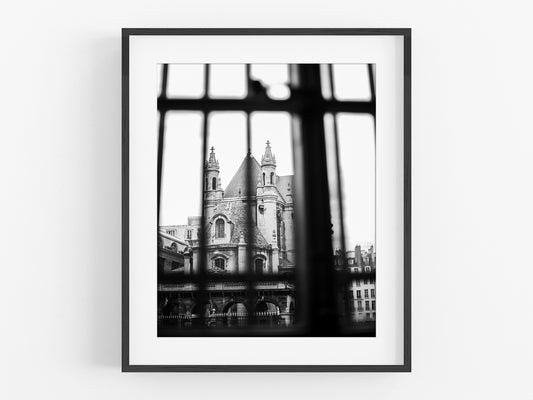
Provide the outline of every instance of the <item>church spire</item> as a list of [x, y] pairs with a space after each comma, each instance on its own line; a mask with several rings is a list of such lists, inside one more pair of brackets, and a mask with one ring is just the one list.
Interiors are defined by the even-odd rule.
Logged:
[[269, 142], [267, 139], [265, 152], [261, 160], [261, 166], [275, 166], [276, 162], [275, 155], [272, 154], [272, 150], [270, 146], [270, 140]]
[[266, 147], [265, 152], [261, 160], [262, 182], [265, 186], [275, 185], [277, 180], [275, 172], [276, 170], [276, 162], [275, 155], [272, 154], [272, 150], [270, 146], [270, 141], [266, 141]]
[[205, 164], [205, 172], [204, 170], [205, 178], [205, 190], [208, 196], [208, 200], [213, 198], [209, 198], [214, 192], [216, 198], [218, 192], [222, 192], [221, 187], [221, 182], [219, 176], [220, 169], [218, 160], [217, 160], [214, 152], [215, 148], [211, 147], [208, 161]]
[[216, 159], [214, 151], [216, 149], [213, 147], [211, 147], [211, 153], [210, 153], [208, 162], [206, 164], [206, 169], [209, 170], [219, 170], [219, 163]]

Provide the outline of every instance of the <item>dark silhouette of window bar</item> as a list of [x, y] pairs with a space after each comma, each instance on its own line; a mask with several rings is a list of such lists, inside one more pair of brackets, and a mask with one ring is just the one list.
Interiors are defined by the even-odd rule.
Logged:
[[[284, 100], [271, 99], [258, 82], [250, 78], [250, 65], [246, 65], [247, 95], [242, 99], [209, 97], [210, 65], [205, 65], [204, 96], [198, 99], [178, 98], [168, 98], [167, 93], [169, 67], [165, 63], [162, 68], [162, 88], [156, 104], [160, 114], [158, 141], [158, 228], [161, 196], [161, 182], [166, 113], [170, 111], [200, 111], [203, 115], [203, 128], [202, 163], [208, 158], [209, 113], [224, 111], [240, 111], [246, 113], [246, 129], [247, 147], [250, 155], [251, 142], [250, 113], [260, 111], [274, 111], [290, 113], [292, 121], [292, 135], [299, 138], [299, 148], [293, 151], [301, 154], [299, 167], [303, 172], [303, 180], [298, 187], [301, 192], [295, 206], [304, 209], [297, 210], [296, 228], [294, 234], [296, 238], [296, 266], [294, 272], [277, 275], [260, 275], [255, 272], [260, 270], [253, 262], [251, 249], [254, 245], [252, 209], [252, 190], [245, 190], [246, 211], [246, 252], [247, 270], [246, 274], [207, 275], [207, 240], [205, 206], [205, 184], [209, 185], [204, 167], [200, 182], [202, 193], [202, 211], [199, 235], [200, 256], [197, 275], [184, 276], [166, 275], [158, 267], [158, 284], [187, 283], [196, 285], [197, 289], [194, 294], [197, 305], [209, 301], [207, 283], [246, 283], [245, 295], [249, 305], [257, 303], [258, 293], [255, 285], [259, 282], [285, 282], [286, 286], [295, 288], [296, 308], [293, 326], [270, 328], [259, 325], [256, 313], [248, 311], [246, 323], [239, 327], [212, 328], [207, 324], [191, 329], [175, 330], [167, 336], [375, 336], [375, 326], [362, 328], [353, 323], [349, 314], [354, 310], [353, 293], [348, 286], [356, 279], [375, 279], [375, 268], [356, 273], [349, 271], [344, 242], [342, 191], [339, 157], [335, 157], [340, 219], [341, 252], [334, 254], [332, 243], [332, 228], [326, 154], [324, 118], [325, 114], [350, 113], [371, 115], [375, 119], [376, 107], [373, 65], [367, 65], [371, 96], [367, 101], [338, 101], [333, 94], [333, 67], [327, 64], [328, 77], [332, 92], [331, 98], [325, 98], [322, 93], [320, 64], [289, 64], [289, 80], [290, 96]], [[252, 158], [246, 157], [246, 182], [248, 188], [254, 188], [256, 183], [252, 181]], [[339, 146], [336, 118], [333, 118], [333, 132], [337, 155]]]

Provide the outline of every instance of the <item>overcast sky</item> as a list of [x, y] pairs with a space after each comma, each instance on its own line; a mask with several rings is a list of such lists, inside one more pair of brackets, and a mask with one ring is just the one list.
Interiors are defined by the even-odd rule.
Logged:
[[[375, 230], [375, 218], [374, 129], [371, 117], [363, 115], [343, 114], [338, 116], [339, 147], [344, 193], [344, 216], [346, 236], [346, 248], [351, 249], [358, 243], [374, 242]], [[202, 114], [190, 112], [169, 112], [166, 117], [162, 186], [162, 199], [160, 221], [162, 225], [186, 224], [188, 216], [201, 214], [201, 178], [203, 161], [201, 155], [202, 146], [201, 139]], [[212, 113], [209, 119], [209, 129], [208, 146], [213, 146], [219, 163], [223, 189], [225, 189], [246, 155], [245, 114], [236, 112], [226, 113]], [[290, 115], [284, 113], [262, 112], [251, 115], [252, 153], [259, 163], [265, 148], [265, 142], [269, 140], [277, 161], [277, 175], [293, 175], [293, 165]], [[171, 65], [169, 69], [169, 96], [197, 98], [203, 95], [203, 65]], [[340, 65], [333, 68], [337, 80], [333, 91], [338, 99], [365, 99], [369, 94], [365, 65]], [[210, 96], [244, 97], [246, 90], [243, 65], [211, 65]], [[252, 76], [262, 81], [272, 97], [283, 98], [287, 95], [286, 85], [288, 78], [287, 67], [283, 65], [261, 65], [252, 67]], [[332, 208], [337, 207], [336, 188], [332, 187]], [[338, 232], [338, 213], [333, 212], [334, 231]], [[332, 138], [330, 129], [326, 129], [328, 138]], [[328, 155], [331, 150], [328, 142]]]

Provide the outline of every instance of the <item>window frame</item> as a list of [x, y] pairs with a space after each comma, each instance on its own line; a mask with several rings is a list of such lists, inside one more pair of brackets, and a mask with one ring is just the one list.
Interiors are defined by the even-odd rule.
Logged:
[[[408, 372], [411, 367], [411, 319], [410, 296], [411, 291], [410, 238], [410, 170], [411, 94], [410, 87], [411, 61], [411, 29], [257, 29], [153, 29], [123, 29], [123, 130], [124, 134], [123, 147], [124, 162], [123, 187], [123, 304], [123, 371], [201, 371], [205, 370], [244, 371], [333, 371], [344, 372], [348, 371], [359, 372], [377, 371], [382, 372], [397, 371]], [[404, 179], [405, 196], [404, 213], [404, 325], [404, 357], [403, 364], [397, 365], [385, 365], [367, 366], [357, 365], [324, 367], [320, 365], [310, 366], [266, 366], [262, 365], [254, 366], [215, 366], [190, 368], [192, 366], [139, 366], [131, 365], [129, 359], [129, 325], [128, 256], [129, 242], [128, 238], [129, 204], [129, 187], [128, 128], [129, 111], [128, 107], [129, 47], [129, 40], [131, 36], [146, 35], [221, 35], [225, 34], [240, 35], [397, 35], [403, 37], [404, 49], [404, 155], [404, 166], [405, 170]]]

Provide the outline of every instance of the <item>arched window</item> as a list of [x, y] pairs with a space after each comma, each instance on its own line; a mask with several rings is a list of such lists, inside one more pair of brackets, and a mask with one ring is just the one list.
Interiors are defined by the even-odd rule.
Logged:
[[261, 258], [257, 258], [255, 261], [255, 274], [258, 275], [262, 275], [263, 273], [264, 260]]
[[271, 172], [270, 175], [270, 184], [274, 184], [274, 172]]
[[212, 180], [212, 190], [216, 190], [217, 182], [217, 181], [216, 177], [213, 177]]
[[225, 269], [225, 259], [221, 258], [218, 258], [214, 260], [214, 264], [216, 268], [223, 270]]
[[216, 221], [215, 226], [215, 235], [217, 238], [221, 238], [225, 236], [225, 224], [223, 219], [220, 218]]
[[267, 184], [266, 183], [265, 179], [265, 175], [264, 171], [262, 175], [263, 179], [263, 185]]

